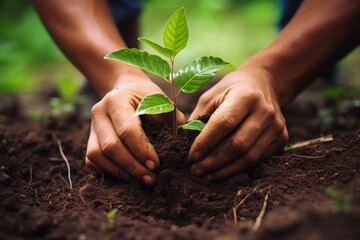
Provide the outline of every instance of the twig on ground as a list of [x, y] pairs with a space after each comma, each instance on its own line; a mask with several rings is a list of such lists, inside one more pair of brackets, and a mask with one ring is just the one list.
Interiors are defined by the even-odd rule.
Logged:
[[300, 142], [293, 144], [290, 145], [285, 147], [284, 151], [292, 150], [293, 149], [302, 147], [317, 143], [319, 143], [330, 142], [334, 140], [332, 135], [328, 135], [318, 138], [305, 141]]
[[[302, 155], [296, 154], [291, 154], [291, 155], [282, 157], [280, 157], [285, 159], [289, 158], [294, 157], [306, 158], [311, 159], [315, 159], [325, 157], [325, 155], [311, 156]], [[275, 157], [279, 157], [281, 156], [277, 156]]]
[[88, 206], [83, 196], [83, 192], [90, 186], [86, 183], [84, 186], [80, 187], [78, 192], [79, 194], [79, 196], [81, 200], [87, 208]]
[[65, 162], [67, 167], [68, 172], [69, 188], [72, 189], [72, 186], [71, 175], [69, 162], [64, 153], [62, 148], [61, 141], [59, 140], [57, 140], [58, 148], [59, 146], [59, 151], [61, 156]]
[[38, 192], [36, 187], [35, 190], [35, 196], [38, 203], [41, 204], [38, 197]]
[[52, 194], [51, 193], [47, 196], [46, 200], [48, 201], [50, 198]]
[[56, 157], [51, 157], [47, 160], [54, 162], [61, 162], [64, 160], [62, 158]]
[[265, 196], [263, 206], [261, 210], [261, 211], [256, 219], [256, 220], [252, 228], [253, 231], [257, 231], [259, 228], [261, 224], [263, 217], [264, 217], [267, 205], [268, 198], [270, 191], [268, 191]]
[[[236, 224], [237, 222], [237, 211], [238, 209], [246, 200], [257, 188], [261, 180], [259, 180], [253, 190], [249, 193], [236, 205], [233, 208], [234, 223]], [[237, 193], [237, 197], [241, 197], [240, 196], [242, 192], [242, 190], [239, 190]]]

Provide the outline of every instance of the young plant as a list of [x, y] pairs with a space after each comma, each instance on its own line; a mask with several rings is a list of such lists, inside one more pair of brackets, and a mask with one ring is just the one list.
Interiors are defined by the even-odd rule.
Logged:
[[51, 115], [54, 117], [58, 117], [68, 115], [74, 113], [77, 105], [84, 104], [85, 100], [82, 96], [78, 96], [77, 94], [80, 88], [80, 86], [78, 82], [71, 78], [67, 77], [63, 77], [58, 80], [57, 85], [56, 87], [60, 97], [58, 99], [57, 97], [51, 98], [50, 102], [51, 108]]
[[102, 224], [101, 223], [101, 228], [105, 230], [105, 229], [109, 229], [114, 227], [115, 225], [115, 219], [117, 212], [118, 214], [118, 209], [116, 208], [111, 209], [109, 212], [108, 211], [105, 215], [107, 219], [107, 222]]
[[[163, 94], [152, 94], [144, 97], [137, 107], [136, 115], [151, 114], [157, 114], [173, 112], [173, 131], [176, 135], [178, 127], [176, 121], [177, 98], [181, 92], [189, 94], [196, 92], [212, 79], [218, 71], [225, 67], [233, 67], [232, 65], [217, 57], [207, 56], [201, 57], [179, 69], [176, 73], [174, 69], [175, 63], [175, 58], [181, 50], [185, 48], [187, 44], [189, 36], [189, 32], [184, 8], [181, 8], [170, 17], [163, 32], [163, 46], [148, 39], [143, 37], [138, 38], [138, 40], [147, 44], [163, 56], [169, 59], [169, 62], [156, 55], [151, 54], [145, 51], [141, 51], [135, 48], [130, 49], [126, 48], [113, 52], [105, 56], [106, 59], [112, 59], [119, 60], [140, 68], [156, 75], [160, 77], [170, 85], [172, 96], [171, 100]], [[198, 120], [179, 126], [184, 129], [201, 130], [205, 124]], [[179, 88], [177, 91], [176, 86]]]

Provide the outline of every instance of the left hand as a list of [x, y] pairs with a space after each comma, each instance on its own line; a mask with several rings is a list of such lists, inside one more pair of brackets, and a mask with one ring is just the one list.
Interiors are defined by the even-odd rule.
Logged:
[[195, 162], [191, 169], [193, 174], [204, 177], [209, 180], [214, 180], [225, 179], [235, 174], [269, 155], [283, 146], [288, 141], [288, 133], [286, 128], [285, 121], [280, 109], [275, 90], [272, 77], [268, 72], [263, 69], [254, 69], [248, 69], [236, 70], [225, 77], [219, 83], [202, 95], [195, 109], [191, 115], [190, 119], [212, 113], [211, 117], [202, 131], [195, 140], [190, 150], [190, 158]]

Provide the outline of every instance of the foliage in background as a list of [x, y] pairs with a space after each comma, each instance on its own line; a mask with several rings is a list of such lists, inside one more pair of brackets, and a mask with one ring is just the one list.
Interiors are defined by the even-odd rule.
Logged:
[[33, 9], [30, 1], [22, 1], [4, 0], [0, 2], [0, 86], [0, 93], [19, 94], [34, 92], [42, 87], [39, 80], [43, 72], [48, 72], [53, 79], [62, 71], [66, 70], [67, 61], [56, 47], [41, 23]]
[[[275, 0], [260, 0], [256, 1], [248, 0], [195, 0], [170, 1], [166, 0], [142, 0], [144, 4], [144, 9], [141, 16], [141, 35], [145, 35], [158, 42], [162, 29], [153, 27], [163, 23], [168, 18], [168, 13], [182, 6], [186, 7], [188, 20], [192, 22], [193, 33], [186, 51], [179, 54], [178, 63], [183, 66], [186, 59], [190, 59], [207, 54], [223, 57], [236, 65], [240, 65], [243, 61], [260, 49], [266, 46], [277, 35], [276, 24], [279, 18], [279, 11]], [[0, 6], [0, 93], [20, 94], [38, 92], [43, 86], [42, 82], [46, 79], [46, 86], [53, 85], [59, 77], [65, 72], [74, 77], [78, 77], [75, 70], [64, 57], [57, 48], [43, 26], [33, 8], [30, 1], [2, 0]], [[342, 66], [347, 70], [340, 76], [350, 83], [359, 85], [360, 71], [358, 65], [360, 58], [360, 49], [357, 49], [354, 54], [350, 55]]]
[[[279, 17], [279, 12], [275, 1], [263, 0], [255, 1], [219, 0], [199, 0], [195, 1], [191, 0], [174, 1], [158, 0], [146, 0], [144, 6], [141, 24], [142, 34], [158, 42], [162, 39], [160, 39], [162, 29], [152, 27], [158, 26], [167, 19], [167, 13], [183, 6], [187, 11], [187, 15], [188, 21], [192, 23], [192, 35], [186, 50], [178, 57], [178, 62], [182, 65], [186, 63], [186, 59], [192, 59], [197, 56], [208, 55], [220, 56], [237, 66], [253, 54], [268, 44], [276, 36], [277, 32], [276, 25]], [[143, 49], [149, 50], [144, 44]]]
[[57, 91], [60, 97], [51, 98], [50, 104], [51, 106], [51, 114], [53, 117], [57, 117], [69, 115], [74, 114], [77, 106], [85, 103], [85, 99], [83, 96], [79, 96], [78, 93], [80, 89], [79, 83], [75, 80], [66, 76], [64, 76], [58, 80], [57, 85]]
[[349, 210], [350, 210], [351, 204], [351, 196], [347, 194], [339, 192], [338, 190], [332, 187], [327, 187], [325, 190], [326, 194], [332, 198], [333, 202], [332, 206], [331, 207], [331, 211], [334, 213], [338, 213], [345, 212]]
[[348, 86], [339, 86], [335, 87], [330, 87], [326, 89], [320, 94], [323, 99], [327, 101], [328, 106], [325, 107], [319, 110], [319, 115], [323, 121], [322, 130], [325, 131], [335, 128], [339, 128], [350, 127], [354, 125], [358, 119], [354, 117], [356, 114], [349, 115], [352, 111], [356, 111], [360, 112], [360, 99], [355, 96], [356, 93], [360, 94], [360, 88]]

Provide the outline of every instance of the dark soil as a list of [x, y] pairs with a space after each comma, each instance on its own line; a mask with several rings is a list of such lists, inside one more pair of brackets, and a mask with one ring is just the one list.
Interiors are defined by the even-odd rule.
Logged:
[[[269, 158], [256, 167], [220, 183], [211, 183], [190, 174], [190, 164], [188, 160], [188, 151], [195, 136], [194, 132], [182, 131], [177, 139], [167, 127], [144, 124], [144, 129], [157, 150], [162, 165], [158, 171], [158, 181], [154, 189], [146, 188], [138, 184], [124, 183], [92, 172], [85, 167], [84, 156], [89, 129], [89, 120], [76, 118], [57, 120], [50, 120], [41, 124], [34, 122], [22, 116], [17, 104], [15, 114], [6, 107], [1, 106], [0, 125], [0, 239], [202, 239], [263, 239], [360, 239], [360, 128], [339, 131], [333, 130], [334, 141], [326, 143], [319, 143], [281, 153]], [[316, 110], [304, 114], [297, 108], [288, 119], [292, 142], [303, 140], [320, 135], [319, 121], [316, 117]], [[349, 210], [336, 213], [330, 210], [336, 203], [324, 190], [330, 186], [336, 188], [340, 194], [352, 196]], [[56, 139], [61, 141], [65, 153], [70, 162], [73, 190], [69, 190], [66, 165], [61, 159]], [[259, 229], [253, 230], [254, 223], [264, 206], [266, 201], [265, 215]], [[113, 225], [107, 218], [105, 214], [114, 208], [118, 209]], [[234, 212], [233, 207], [241, 202], [240, 206]]]

